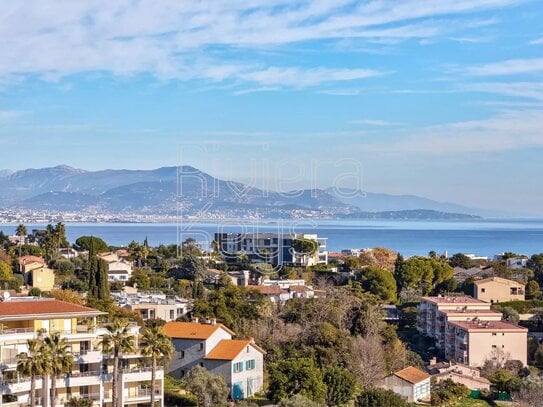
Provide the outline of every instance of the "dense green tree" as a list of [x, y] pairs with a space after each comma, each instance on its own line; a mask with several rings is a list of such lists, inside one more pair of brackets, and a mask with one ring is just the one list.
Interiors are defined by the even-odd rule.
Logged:
[[9, 280], [13, 278], [13, 273], [12, 269], [10, 265], [3, 261], [0, 261], [0, 280]]
[[318, 249], [318, 243], [316, 240], [308, 239], [293, 239], [292, 244], [293, 249], [298, 253], [304, 253], [310, 255], [311, 255], [315, 254]]
[[108, 279], [107, 265], [105, 261], [97, 256], [96, 248], [94, 247], [95, 239], [90, 239], [88, 263], [88, 269], [89, 289], [88, 293], [89, 297], [102, 301], [110, 300], [109, 284]]
[[526, 284], [525, 291], [525, 296], [527, 300], [536, 299], [540, 299], [541, 297], [541, 292], [540, 287], [537, 281], [535, 280], [531, 280]]
[[339, 367], [328, 367], [324, 372], [323, 380], [327, 388], [325, 397], [327, 405], [331, 407], [345, 405], [352, 400], [356, 387], [356, 378], [348, 371]]
[[356, 400], [355, 405], [357, 407], [407, 407], [408, 403], [404, 401], [402, 397], [392, 391], [378, 388], [372, 388], [365, 390], [360, 394]]
[[141, 269], [138, 269], [134, 270], [130, 279], [130, 283], [134, 286], [141, 290], [147, 290], [151, 288], [151, 284], [150, 279], [148, 273]]
[[456, 253], [449, 258], [449, 264], [453, 267], [459, 267], [467, 269], [471, 268], [473, 265], [473, 261], [467, 256], [461, 253]]
[[184, 389], [195, 395], [198, 401], [198, 407], [221, 407], [225, 405], [228, 397], [229, 391], [225, 381], [222, 376], [215, 375], [209, 372], [204, 367], [196, 366], [188, 372], [182, 380], [181, 383]]
[[65, 405], [67, 407], [92, 407], [94, 404], [93, 400], [88, 398], [79, 398], [71, 397]]
[[316, 365], [313, 359], [307, 358], [301, 358], [297, 359], [289, 359], [270, 364], [269, 369], [270, 374], [268, 392], [269, 398], [277, 402], [282, 399], [285, 399], [296, 394], [300, 394], [314, 401], [319, 402], [323, 401], [326, 394], [326, 386], [323, 381], [322, 373]]
[[82, 250], [90, 251], [92, 246], [93, 251], [98, 254], [98, 253], [107, 252], [109, 248], [106, 242], [102, 239], [98, 237], [92, 236], [82, 236], [77, 239], [75, 243], [75, 247]]
[[432, 406], [442, 406], [446, 405], [448, 406], [461, 401], [469, 396], [471, 391], [464, 385], [459, 383], [455, 383], [452, 379], [447, 379], [432, 385], [431, 394], [431, 402]]
[[515, 376], [510, 372], [506, 370], [502, 369], [497, 369], [489, 378], [492, 384], [498, 392], [505, 392], [510, 394], [519, 390], [521, 385], [521, 379]]
[[393, 276], [389, 271], [370, 266], [363, 269], [359, 274], [360, 280], [364, 289], [375, 295], [385, 302], [388, 303], [393, 303], [397, 301], [396, 283]]

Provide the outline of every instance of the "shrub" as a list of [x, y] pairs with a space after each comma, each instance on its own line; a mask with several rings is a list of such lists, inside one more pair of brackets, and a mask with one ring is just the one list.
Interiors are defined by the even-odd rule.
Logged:
[[374, 388], [363, 391], [356, 400], [355, 405], [357, 407], [407, 407], [408, 405], [406, 401], [402, 397], [395, 393], [389, 390]]

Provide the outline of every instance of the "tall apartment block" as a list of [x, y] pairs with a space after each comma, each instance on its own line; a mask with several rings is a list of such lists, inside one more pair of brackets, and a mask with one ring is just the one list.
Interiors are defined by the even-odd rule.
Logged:
[[501, 355], [513, 360], [520, 360], [525, 366], [527, 362], [527, 330], [511, 323], [502, 321], [502, 314], [491, 310], [491, 304], [468, 296], [439, 296], [435, 297], [423, 297], [418, 307], [417, 329], [423, 334], [435, 339], [437, 348], [443, 352], [446, 359], [471, 366], [480, 366], [487, 360]]
[[[105, 327], [97, 325], [97, 318], [104, 313], [95, 309], [46, 298], [24, 297], [6, 298], [0, 302], [0, 366], [2, 373], [0, 385], [3, 407], [14, 407], [28, 404], [30, 394], [30, 378], [21, 376], [17, 371], [18, 354], [28, 351], [27, 340], [32, 339], [41, 339], [51, 334], [58, 333], [66, 339], [73, 357], [73, 364], [70, 372], [57, 379], [57, 405], [63, 405], [73, 398], [91, 399], [94, 406], [110, 407], [112, 402], [112, 357], [102, 352], [100, 345], [101, 336], [107, 332]], [[151, 379], [151, 371], [142, 355], [137, 353], [122, 355], [121, 370], [117, 379], [118, 397], [123, 406], [136, 406], [150, 402], [151, 391], [148, 384]], [[49, 399], [50, 377], [38, 377], [36, 384], [37, 406], [44, 407], [52, 406]], [[156, 400], [163, 406], [163, 383], [164, 373], [161, 368], [157, 373], [158, 386], [156, 390]], [[136, 325], [130, 327], [137, 343], [140, 328]]]

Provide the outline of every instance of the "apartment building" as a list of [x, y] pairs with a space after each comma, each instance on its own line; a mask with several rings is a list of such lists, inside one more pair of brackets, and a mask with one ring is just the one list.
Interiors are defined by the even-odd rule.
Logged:
[[[0, 383], [0, 390], [4, 407], [14, 407], [28, 404], [30, 394], [30, 378], [19, 375], [16, 369], [18, 354], [28, 351], [28, 339], [42, 339], [50, 334], [59, 333], [68, 343], [74, 360], [70, 373], [57, 378], [57, 404], [65, 405], [72, 397], [92, 400], [94, 406], [110, 407], [112, 400], [112, 360], [109, 355], [103, 353], [100, 347], [101, 335], [107, 333], [106, 328], [97, 324], [97, 320], [103, 313], [94, 309], [47, 298], [5, 296], [4, 300], [0, 302], [0, 368], [2, 372]], [[122, 355], [120, 372], [118, 378], [118, 396], [122, 406], [135, 406], [150, 402], [151, 394], [147, 384], [151, 379], [150, 362], [139, 353]], [[47, 407], [51, 405], [48, 395], [51, 385], [49, 377], [38, 377], [36, 384], [37, 406]], [[164, 373], [161, 369], [156, 373], [159, 387], [156, 391], [157, 400], [163, 405], [163, 383]], [[132, 325], [130, 329], [137, 341], [139, 330], [138, 325]]]
[[235, 400], [247, 398], [263, 389], [263, 357], [266, 352], [256, 345], [253, 339], [241, 340], [231, 339], [236, 334], [222, 324], [217, 324], [215, 320], [211, 320], [207, 323], [199, 323], [196, 318], [194, 322], [168, 322], [164, 327], [166, 334], [172, 338], [175, 351], [168, 370], [173, 377], [181, 378], [195, 366], [202, 366], [212, 373], [223, 377], [230, 389], [230, 396]]
[[517, 300], [524, 301], [525, 299], [525, 285], [521, 283], [503, 278], [497, 277], [491, 277], [485, 279], [474, 281], [474, 297], [480, 300], [490, 303], [504, 302]]
[[[519, 360], [526, 365], [527, 330], [506, 322], [501, 321], [503, 314], [490, 310], [491, 304], [487, 302], [467, 296], [440, 296], [436, 297], [423, 297], [418, 307], [418, 319], [417, 324], [419, 332], [434, 339], [436, 343], [436, 347], [444, 353], [446, 359], [471, 366], [479, 366], [494, 353], [506, 354], [511, 359]], [[499, 340], [489, 340], [499, 337]]]
[[138, 313], [143, 320], [161, 319], [167, 322], [174, 321], [188, 313], [190, 306], [190, 302], [186, 299], [175, 296], [168, 296], [162, 293], [150, 292], [128, 292], [124, 291], [111, 293], [112, 297], [119, 306]]
[[453, 360], [464, 365], [479, 367], [483, 365], [486, 360], [501, 358], [521, 361], [525, 366], [527, 363], [527, 329], [505, 321], [487, 321], [475, 320], [468, 322], [449, 322], [446, 329], [445, 356], [448, 360]]
[[[215, 233], [215, 239], [219, 253], [226, 259], [235, 260], [240, 252], [246, 254], [250, 262], [257, 263], [268, 263], [274, 266], [286, 266], [290, 265], [301, 266], [310, 266], [318, 264], [328, 264], [327, 238], [320, 238], [315, 234], [296, 234], [290, 233], [286, 234], [258, 233], [247, 234], [243, 233]], [[295, 250], [296, 240], [310, 240], [316, 242], [318, 245], [316, 252], [312, 253], [299, 252]]]

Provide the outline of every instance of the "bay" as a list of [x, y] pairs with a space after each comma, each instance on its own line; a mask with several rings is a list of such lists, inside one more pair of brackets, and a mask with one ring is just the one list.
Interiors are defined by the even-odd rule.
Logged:
[[[304, 233], [313, 233], [328, 239], [328, 251], [337, 251], [347, 248], [386, 247], [401, 252], [404, 256], [425, 255], [432, 250], [441, 253], [446, 251], [450, 254], [460, 252], [488, 256], [507, 251], [530, 255], [543, 252], [543, 220], [499, 220], [453, 221], [399, 221], [371, 220], [341, 221], [335, 220], [271, 221], [234, 221], [200, 222], [182, 221], [176, 224], [144, 223], [66, 223], [68, 241], [73, 243], [78, 236], [91, 235], [101, 237], [110, 245], [125, 246], [133, 240], [142, 242], [146, 237], [150, 245], [169, 244], [178, 243], [190, 237], [202, 242], [203, 247], [207, 247], [216, 232], [235, 232], [256, 233], [260, 232], [283, 233], [291, 232]], [[0, 224], [0, 230], [7, 234], [13, 234], [17, 225]], [[44, 228], [43, 224], [28, 224], [26, 229]]]

